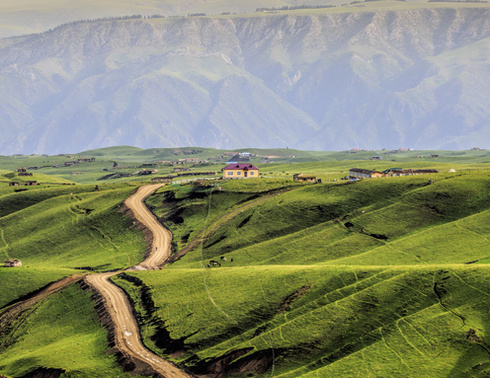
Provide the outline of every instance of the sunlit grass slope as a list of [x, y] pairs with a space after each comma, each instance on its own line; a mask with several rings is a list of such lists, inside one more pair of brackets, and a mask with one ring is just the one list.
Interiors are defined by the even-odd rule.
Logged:
[[[432, 177], [434, 183], [429, 185], [427, 176], [397, 177], [349, 183], [289, 187], [283, 192], [253, 195], [242, 193], [239, 201], [235, 192], [209, 191], [206, 197], [197, 191], [190, 192], [181, 199], [168, 192], [165, 196], [175, 198], [157, 211], [175, 234], [176, 245], [185, 246], [188, 239], [192, 239], [202, 227], [210, 228], [227, 213], [237, 212], [207, 237], [178, 264], [189, 267], [196, 267], [223, 256], [234, 259], [234, 265], [281, 264], [307, 264], [330, 263], [350, 265], [395, 265], [437, 263], [464, 263], [490, 257], [487, 236], [489, 232], [490, 180], [488, 175], [470, 173], [458, 175], [437, 174]], [[254, 206], [247, 207], [246, 202], [257, 202]], [[151, 201], [154, 207], [157, 200], [155, 196]]]
[[[147, 344], [157, 352], [168, 355], [199, 373], [210, 373], [226, 362], [225, 375], [332, 376], [414, 377], [483, 376], [490, 371], [489, 356], [489, 266], [490, 176], [470, 171], [456, 174], [441, 173], [429, 176], [397, 177], [363, 181], [294, 186], [287, 180], [270, 190], [251, 190], [255, 184], [235, 182], [210, 189], [185, 187], [172, 191], [166, 187], [148, 201], [174, 234], [176, 250], [187, 248], [189, 253], [163, 271], [131, 273], [117, 279], [138, 305], [139, 318]], [[209, 267], [211, 259], [219, 262], [221, 267]]]
[[1, 290], [0, 301], [0, 313], [3, 307], [12, 302], [17, 300], [21, 297], [37, 290], [45, 286], [66, 276], [73, 274], [73, 270], [53, 269], [34, 269], [30, 268], [18, 269], [4, 268], [3, 265], [0, 269], [0, 286]]
[[110, 356], [106, 353], [107, 345], [107, 332], [99, 325], [99, 319], [88, 292], [83, 292], [78, 285], [72, 285], [62, 291], [52, 296], [21, 315], [12, 326], [14, 332], [7, 335], [0, 335], [0, 374], [15, 377], [20, 377], [40, 367], [56, 369], [63, 373], [63, 377], [124, 377], [128, 376], [116, 362], [115, 356]]
[[18, 182], [22, 184], [28, 181], [36, 181], [40, 184], [71, 184], [72, 182], [68, 180], [61, 178], [35, 172], [31, 172], [33, 176], [18, 176], [17, 172], [14, 172], [6, 170], [0, 170], [0, 181], [9, 181]]
[[[429, 268], [406, 269], [388, 268], [339, 268], [315, 266], [262, 266], [198, 270], [172, 270], [164, 274], [160, 272], [131, 273], [149, 287], [157, 309], [146, 322], [145, 334], [154, 341], [149, 345], [157, 343], [161, 333], [156, 329], [159, 321], [164, 323], [173, 339], [184, 341], [186, 352], [177, 359], [203, 372], [216, 358], [233, 355], [228, 374], [237, 373], [245, 364], [259, 361], [267, 367], [268, 375], [295, 377], [310, 373], [319, 376], [360, 376], [371, 370], [373, 376], [429, 376], [433, 377], [456, 376], [488, 369], [488, 308], [488, 281], [490, 273], [487, 267]], [[175, 350], [161, 348], [163, 352], [171, 353]]]
[[[19, 210], [0, 218], [0, 255], [6, 258], [17, 258], [22, 260], [24, 266], [36, 268], [60, 268], [91, 267], [95, 269], [114, 269], [133, 265], [140, 261], [144, 249], [141, 233], [131, 228], [133, 222], [118, 211], [122, 203], [134, 190], [135, 186], [103, 187], [96, 191], [93, 186], [75, 187], [69, 194], [66, 190], [50, 189], [4, 196], [0, 198], [4, 209], [15, 208]], [[34, 203], [24, 208], [22, 207], [29, 203]]]

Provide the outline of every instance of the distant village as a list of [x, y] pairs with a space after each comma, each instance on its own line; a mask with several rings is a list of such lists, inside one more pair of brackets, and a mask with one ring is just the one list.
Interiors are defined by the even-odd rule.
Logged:
[[[187, 181], [192, 181], [196, 178], [206, 176], [210, 179], [216, 179], [219, 175], [224, 179], [248, 179], [262, 176], [257, 166], [250, 161], [266, 164], [278, 158], [294, 158], [294, 155], [278, 156], [267, 155], [259, 156], [250, 152], [225, 152], [218, 156], [204, 159], [191, 156], [199, 154], [202, 150], [192, 149], [174, 149], [173, 155], [188, 155], [182, 158], [170, 160], [157, 160], [145, 163], [140, 163], [136, 166], [126, 163], [111, 161], [112, 166], [101, 170], [106, 173], [97, 179], [102, 181], [137, 176], [151, 176], [151, 183], [171, 183], [176, 179]], [[96, 163], [96, 157], [79, 156], [67, 154], [60, 154], [55, 157], [67, 158], [63, 163], [57, 160], [55, 164], [17, 168], [17, 175], [24, 178], [33, 176], [33, 171], [45, 168], [73, 168], [80, 166], [80, 170], [71, 170], [71, 176], [86, 174], [86, 169], [82, 168], [82, 164]], [[438, 173], [436, 169], [414, 169], [390, 168], [382, 171], [357, 168], [351, 168], [348, 175], [340, 179], [353, 181], [370, 178], [417, 175]], [[299, 173], [294, 173], [291, 178], [296, 182], [311, 183], [321, 183], [321, 179], [315, 176]], [[9, 186], [29, 186], [38, 185], [37, 180], [30, 180], [16, 181], [9, 182]], [[384, 155], [411, 151], [407, 148], [401, 148], [397, 150], [382, 150]], [[384, 160], [384, 156], [379, 154], [366, 157], [371, 160]], [[352, 153], [369, 152], [354, 148], [345, 152]], [[227, 164], [218, 169], [207, 169], [203, 167], [215, 167], [219, 164]], [[439, 158], [438, 154], [430, 154], [429, 158]], [[163, 170], [167, 174], [158, 176], [159, 171]], [[13, 157], [20, 157], [25, 156], [18, 154]], [[48, 154], [41, 157], [49, 158]], [[475, 146], [474, 150], [481, 150]]]

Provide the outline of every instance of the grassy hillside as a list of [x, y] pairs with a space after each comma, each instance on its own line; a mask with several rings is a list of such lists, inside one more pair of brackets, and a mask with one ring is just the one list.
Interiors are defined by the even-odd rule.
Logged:
[[154, 272], [132, 274], [148, 285], [157, 310], [147, 315], [145, 332], [156, 350], [166, 327], [175, 343], [166, 349], [160, 344], [160, 351], [169, 353], [201, 373], [213, 371], [220, 359], [228, 360], [227, 375], [244, 375], [254, 370], [258, 374], [297, 377], [310, 373], [314, 376], [360, 376], [371, 370], [371, 376], [430, 376], [434, 377], [457, 376], [488, 369], [487, 337], [488, 311], [486, 282], [490, 276], [487, 268], [460, 267], [449, 270], [437, 268], [404, 269], [390, 268], [338, 268], [315, 266], [268, 266], [213, 269], [208, 271], [175, 269], [166, 274]]
[[42, 367], [55, 369], [55, 373], [60, 373], [65, 377], [124, 377], [128, 376], [116, 362], [115, 356], [110, 356], [106, 353], [107, 345], [107, 333], [99, 324], [99, 320], [89, 293], [82, 291], [78, 285], [72, 285], [61, 292], [53, 295], [24, 313], [12, 324], [13, 332], [6, 335], [0, 333], [0, 374], [15, 377], [20, 377]]
[[77, 186], [69, 193], [64, 189], [41, 189], [30, 192], [4, 196], [0, 198], [3, 208], [18, 210], [4, 215], [0, 219], [0, 254], [5, 258], [20, 258], [26, 267], [47, 268], [63, 268], [90, 267], [94, 269], [115, 269], [133, 265], [140, 261], [144, 250], [142, 236], [138, 231], [130, 228], [133, 222], [119, 211], [121, 204], [135, 188], [134, 186], [105, 187], [101, 185], [100, 190], [95, 190], [93, 186]]
[[[93, 185], [44, 185], [29, 187], [27, 191], [17, 192], [6, 183], [0, 182], [0, 253], [2, 264], [0, 268], [0, 313], [16, 302], [54, 281], [83, 271], [116, 269], [131, 266], [142, 260], [145, 246], [142, 233], [133, 227], [133, 221], [121, 212], [121, 204], [137, 187], [126, 184], [107, 185], [99, 184], [98, 189]], [[19, 377], [31, 372], [42, 374], [42, 368], [49, 369], [43, 373], [61, 374], [67, 377], [126, 377], [115, 356], [107, 354], [107, 331], [101, 327], [90, 293], [82, 291], [77, 283], [40, 302], [22, 313], [12, 321], [0, 325], [0, 376]], [[19, 268], [3, 268], [3, 259], [18, 258], [24, 265]]]
[[[238, 194], [226, 190], [226, 184], [222, 186], [222, 191], [209, 190], [207, 195], [195, 190], [188, 193], [180, 191], [181, 199], [166, 192], [159, 197], [169, 199], [157, 212], [174, 233], [176, 242], [185, 247], [186, 239], [192, 239], [202, 227], [210, 228], [228, 212], [233, 213], [234, 206], [238, 209], [232, 218], [210, 235], [179, 263], [198, 267], [204, 261], [222, 256], [234, 257], [234, 263], [239, 265], [316, 263], [393, 265], [397, 264], [436, 263], [451, 251], [451, 257], [440, 261], [462, 263], [490, 256], [490, 250], [484, 246], [488, 218], [490, 183], [487, 175], [468, 173], [452, 175], [440, 173], [429, 177], [435, 182], [429, 186], [427, 176], [418, 176], [369, 180], [353, 183], [347, 182], [288, 188], [286, 192], [271, 193], [260, 202], [250, 193]], [[246, 207], [246, 200], [255, 201], [254, 207]], [[154, 208], [158, 200], [154, 197], [150, 202]], [[352, 257], [363, 253], [363, 258]]]
[[[490, 177], [480, 172], [467, 171], [454, 174], [442, 173], [430, 176], [434, 183], [428, 184], [428, 176], [419, 176], [295, 186], [287, 186], [291, 181], [283, 180], [283, 188], [264, 191], [253, 180], [222, 183], [219, 188], [165, 188], [147, 201], [174, 234], [176, 250], [189, 250], [186, 255], [163, 271], [130, 273], [115, 279], [135, 300], [146, 343], [153, 349], [200, 373], [220, 372], [226, 376], [271, 375], [288, 377], [307, 376], [359, 376], [363, 375], [412, 377], [481, 376], [488, 372], [488, 288], [490, 247], [488, 243], [490, 212]], [[217, 260], [221, 267], [209, 267], [210, 260]]]
[[[188, 253], [161, 271], [126, 272], [113, 280], [127, 291], [133, 302], [146, 346], [199, 374], [222, 374], [226, 376], [336, 376], [411, 377], [484, 376], [489, 374], [489, 291], [490, 178], [486, 164], [478, 163], [482, 158], [472, 151], [466, 164], [455, 160], [441, 161], [437, 158], [414, 160], [408, 153], [393, 154], [398, 161], [336, 160], [334, 152], [328, 161], [304, 161], [296, 163], [258, 163], [263, 174], [260, 179], [211, 182], [207, 185], [183, 185], [165, 186], [147, 200], [149, 206], [174, 235], [173, 249]], [[0, 268], [0, 287], [6, 291], [0, 298], [0, 309], [20, 297], [73, 272], [75, 267], [105, 270], [131, 266], [141, 259], [144, 248], [143, 236], [119, 210], [123, 200], [137, 187], [130, 183], [86, 185], [42, 185], [20, 192], [0, 181], [0, 253], [5, 258], [20, 258], [25, 267], [17, 269]], [[68, 377], [124, 376], [112, 357], [106, 354], [106, 334], [100, 326], [88, 294], [74, 284], [22, 315], [14, 325], [15, 333], [0, 334], [0, 374], [18, 378], [41, 366], [63, 370]], [[382, 169], [395, 166], [438, 169], [442, 172], [426, 176], [397, 177], [350, 182], [338, 180], [353, 166], [372, 168]], [[96, 160], [112, 161], [116, 156], [136, 163], [173, 153], [166, 150], [143, 150], [123, 147], [101, 151]], [[293, 183], [291, 175], [298, 172], [313, 174], [325, 180], [320, 185]], [[221, 264], [211, 268], [211, 259]]]
[[35, 269], [31, 268], [17, 269], [6, 268], [2, 265], [0, 268], [0, 286], [2, 289], [2, 294], [0, 298], [0, 312], [9, 304], [28, 294], [33, 292], [47, 285], [52, 282], [73, 274], [73, 270], [53, 269]]

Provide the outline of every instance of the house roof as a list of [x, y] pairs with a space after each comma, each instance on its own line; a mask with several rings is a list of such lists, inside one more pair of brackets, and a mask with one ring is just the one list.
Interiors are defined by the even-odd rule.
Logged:
[[242, 164], [236, 163], [238, 164], [230, 164], [224, 168], [222, 169], [225, 170], [258, 170], [258, 168], [251, 164]]
[[351, 167], [350, 172], [355, 172], [360, 173], [367, 174], [380, 173], [377, 171], [364, 169], [358, 168], [352, 168]]

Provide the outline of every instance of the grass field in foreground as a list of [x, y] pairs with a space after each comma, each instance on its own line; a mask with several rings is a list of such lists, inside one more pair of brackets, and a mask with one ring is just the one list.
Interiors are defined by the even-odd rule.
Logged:
[[[73, 274], [80, 274], [87, 269], [102, 270], [128, 267], [142, 260], [145, 248], [143, 234], [133, 226], [133, 221], [120, 211], [122, 202], [136, 189], [135, 185], [119, 184], [107, 186], [102, 184], [96, 189], [94, 185], [46, 186], [29, 187], [27, 191], [15, 192], [5, 183], [0, 183], [0, 254], [2, 258], [19, 258], [24, 265], [19, 268], [0, 268], [0, 313], [8, 305], [54, 281]], [[114, 356], [107, 356], [107, 332], [101, 327], [89, 293], [82, 291], [78, 285], [73, 285], [28, 309], [9, 324], [2, 324], [0, 328], [0, 375], [19, 377], [43, 367], [60, 370], [63, 377], [123, 377], [127, 376], [118, 365]]]
[[40, 367], [46, 367], [59, 370], [63, 377], [78, 378], [95, 377], [129, 377], [116, 362], [115, 356], [110, 356], [106, 353], [107, 345], [107, 332], [100, 326], [98, 316], [94, 308], [89, 292], [82, 291], [79, 286], [75, 284], [54, 295], [30, 309], [19, 317], [12, 326], [16, 330], [7, 336], [0, 334], [0, 374], [15, 377], [20, 377]]
[[[439, 267], [401, 268], [374, 268], [303, 266], [272, 266], [211, 269], [177, 269], [165, 271], [130, 273], [143, 281], [155, 303], [156, 310], [149, 313], [143, 332], [154, 346], [163, 334], [160, 328], [164, 324], [172, 339], [184, 342], [185, 351], [177, 359], [202, 373], [212, 369], [213, 359], [236, 354], [228, 366], [227, 376], [232, 376], [245, 366], [255, 361], [259, 367], [256, 374], [295, 377], [310, 373], [319, 376], [362, 376], [371, 370], [371, 376], [430, 377], [458, 376], [490, 370], [488, 359], [489, 285], [490, 272], [486, 266], [449, 268]], [[159, 352], [174, 353], [170, 348]]]

